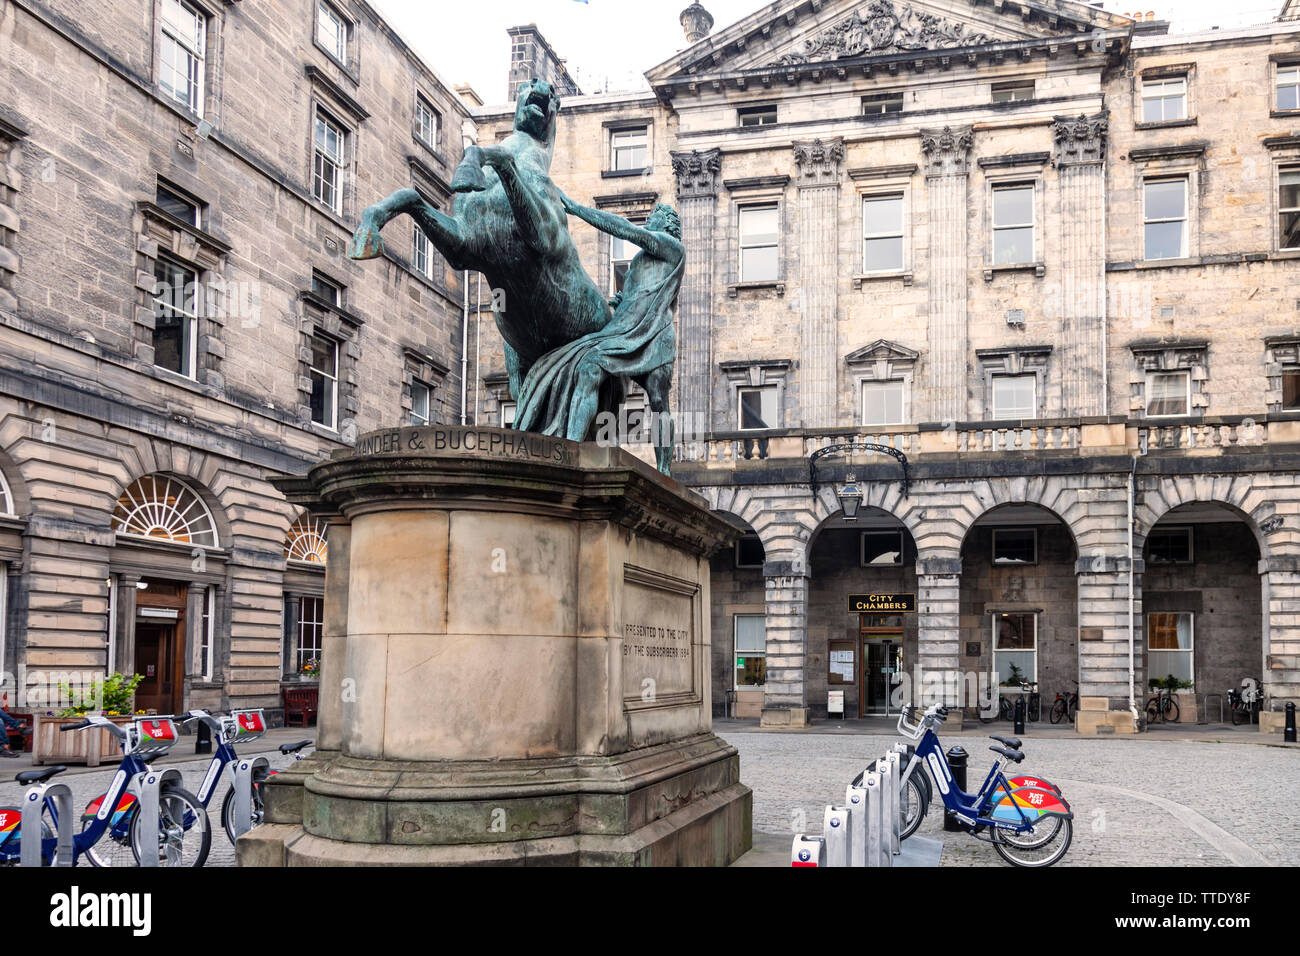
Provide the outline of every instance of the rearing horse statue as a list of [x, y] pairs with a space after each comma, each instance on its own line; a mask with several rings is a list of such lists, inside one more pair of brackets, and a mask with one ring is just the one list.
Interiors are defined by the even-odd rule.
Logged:
[[564, 198], [549, 177], [561, 100], [549, 83], [536, 79], [519, 90], [512, 134], [495, 147], [468, 146], [451, 186], [459, 194], [451, 217], [433, 208], [412, 189], [402, 189], [364, 211], [348, 252], [352, 259], [373, 259], [383, 252], [381, 229], [398, 214], [410, 214], [453, 269], [482, 271], [494, 290], [493, 309], [502, 336], [511, 394], [518, 397], [529, 369], [548, 352], [605, 327], [612, 319], [611, 305], [585, 271], [568, 228]]

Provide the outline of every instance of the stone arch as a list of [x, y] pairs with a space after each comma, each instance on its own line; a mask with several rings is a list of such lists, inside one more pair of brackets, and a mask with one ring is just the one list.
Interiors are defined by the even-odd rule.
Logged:
[[20, 470], [11, 457], [5, 451], [0, 451], [0, 515], [21, 516], [29, 514], [31, 509], [30, 497]]
[[[1077, 555], [1105, 553], [1107, 531], [1113, 539], [1114, 521], [1096, 513], [1095, 502], [1084, 501], [1079, 493], [1080, 489], [1072, 486], [1061, 476], [1032, 476], [1001, 479], [985, 479], [973, 483], [952, 508], [953, 515], [961, 526], [963, 543], [974, 525], [989, 512], [1006, 505], [1033, 505], [1041, 508], [1060, 520], [1070, 533]], [[1119, 498], [1123, 499], [1124, 491], [1118, 490]]]
[[1262, 530], [1262, 524], [1276, 513], [1276, 506], [1255, 483], [1252, 476], [1210, 475], [1159, 476], [1155, 488], [1143, 488], [1134, 515], [1134, 553], [1141, 554], [1151, 530], [1168, 514], [1181, 506], [1195, 503], [1220, 505], [1242, 519], [1255, 536], [1262, 560], [1272, 556], [1276, 551]]

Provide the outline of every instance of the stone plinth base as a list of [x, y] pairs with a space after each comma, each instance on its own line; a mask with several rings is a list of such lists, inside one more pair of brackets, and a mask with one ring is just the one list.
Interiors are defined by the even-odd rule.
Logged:
[[1272, 734], [1283, 735], [1285, 728], [1285, 720], [1286, 716], [1284, 711], [1260, 711], [1259, 716], [1259, 731], [1266, 734]]
[[1076, 715], [1075, 728], [1080, 735], [1089, 735], [1136, 734], [1132, 713], [1126, 711], [1113, 711], [1079, 710]]
[[238, 842], [240, 865], [728, 865], [751, 847], [752, 794], [740, 781], [737, 751], [711, 732], [709, 556], [736, 535], [698, 496], [619, 450], [497, 429], [431, 426], [374, 432], [301, 478], [276, 482], [293, 502], [330, 518], [326, 613], [340, 632], [323, 659], [320, 738], [342, 745], [266, 782], [267, 824]]

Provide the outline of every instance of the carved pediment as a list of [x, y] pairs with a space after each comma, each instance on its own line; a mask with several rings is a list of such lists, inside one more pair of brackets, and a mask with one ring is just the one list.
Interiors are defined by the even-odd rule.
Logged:
[[846, 357], [845, 361], [849, 366], [866, 364], [881, 361], [888, 361], [894, 363], [913, 363], [919, 358], [919, 353], [892, 341], [881, 339], [855, 351]]
[[918, 10], [911, 3], [896, 3], [892, 0], [873, 0], [868, 4], [828, 28], [798, 42], [792, 50], [779, 57], [774, 65], [786, 66], [855, 57], [958, 48], [996, 42], [991, 35], [972, 29], [966, 24], [943, 18], [933, 13]]

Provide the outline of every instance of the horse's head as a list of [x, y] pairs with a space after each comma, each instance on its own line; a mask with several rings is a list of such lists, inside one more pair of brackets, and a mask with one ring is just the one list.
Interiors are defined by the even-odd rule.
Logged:
[[553, 145], [556, 133], [556, 122], [560, 106], [560, 97], [551, 84], [543, 80], [534, 79], [519, 89], [514, 125], [515, 131], [527, 134], [549, 149]]

